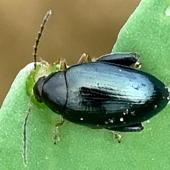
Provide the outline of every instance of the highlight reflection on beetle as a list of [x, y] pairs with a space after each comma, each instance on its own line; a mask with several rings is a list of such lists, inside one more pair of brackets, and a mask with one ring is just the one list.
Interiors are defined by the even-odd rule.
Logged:
[[[98, 58], [93, 61], [87, 54], [83, 54], [77, 64], [69, 67], [68, 68], [64, 60], [60, 62], [60, 70], [45, 77], [40, 77], [34, 87], [34, 94], [37, 100], [44, 103], [52, 110], [58, 114], [62, 115], [63, 118], [76, 123], [98, 128], [105, 128], [113, 131], [132, 132], [143, 130], [142, 122], [147, 120], [155, 115], [166, 106], [169, 100], [169, 93], [167, 88], [159, 79], [148, 73], [141, 71], [138, 69], [140, 65], [138, 59], [138, 55], [134, 53], [115, 53], [113, 54], [107, 54]], [[38, 43], [41, 33], [37, 39], [36, 43], [34, 56], [35, 62], [35, 69], [36, 67], [36, 55]], [[41, 30], [44, 27], [42, 24]]]

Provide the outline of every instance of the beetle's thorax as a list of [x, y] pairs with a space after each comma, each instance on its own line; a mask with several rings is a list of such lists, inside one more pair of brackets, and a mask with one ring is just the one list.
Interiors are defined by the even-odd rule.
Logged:
[[[67, 100], [67, 86], [65, 76], [65, 72], [63, 71], [58, 71], [60, 72], [53, 73], [46, 77], [41, 90], [42, 90], [40, 94], [41, 100], [53, 110], [56, 111], [60, 111], [65, 107]], [[38, 82], [41, 83], [41, 81]], [[40, 85], [39, 85], [40, 87], [42, 86]]]

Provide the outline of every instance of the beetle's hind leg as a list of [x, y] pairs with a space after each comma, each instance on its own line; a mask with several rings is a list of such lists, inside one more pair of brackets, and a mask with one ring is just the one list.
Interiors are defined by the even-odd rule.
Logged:
[[113, 127], [108, 127], [107, 129], [120, 132], [138, 132], [143, 130], [144, 128], [142, 124], [143, 123], [137, 123], [135, 124], [123, 126]]
[[113, 131], [112, 130], [113, 139], [115, 139], [119, 142], [117, 143], [121, 143], [121, 141], [122, 137], [120, 133]]
[[60, 114], [60, 121], [55, 124], [55, 128], [53, 138], [54, 144], [55, 144], [60, 141], [60, 138], [59, 129], [64, 123], [64, 119]]
[[113, 138], [117, 140], [119, 144], [121, 141], [122, 137], [119, 132], [138, 132], [143, 130], [144, 128], [142, 125], [142, 123], [137, 123], [132, 125], [126, 126], [115, 127], [111, 127], [105, 128], [111, 130], [113, 135]]
[[116, 128], [118, 129], [114, 128], [114, 129], [121, 132], [138, 132], [143, 130], [144, 128], [142, 124], [143, 123], [137, 123], [132, 125], [121, 127]]
[[77, 63], [80, 64], [84, 63], [88, 63], [92, 61], [92, 59], [87, 53], [83, 53], [79, 59]]
[[141, 67], [141, 63], [139, 62], [139, 58], [135, 63], [130, 66], [131, 67], [136, 69], [140, 69]]
[[107, 54], [103, 56], [102, 56], [95, 61], [101, 62], [105, 62], [109, 63], [116, 64], [124, 66], [132, 67], [133, 68], [138, 68], [138, 70], [141, 66], [141, 64], [139, 62], [139, 56], [135, 53], [110, 53], [112, 54]]

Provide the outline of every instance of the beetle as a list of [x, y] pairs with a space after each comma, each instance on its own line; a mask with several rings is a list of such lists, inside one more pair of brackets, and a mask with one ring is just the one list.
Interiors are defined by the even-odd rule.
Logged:
[[168, 90], [162, 82], [152, 75], [136, 69], [132, 67], [138, 62], [138, 56], [134, 53], [117, 53], [113, 54], [108, 54], [101, 57], [93, 62], [82, 63], [65, 68], [64, 70], [53, 73], [46, 77], [39, 78], [34, 87], [34, 94], [38, 101], [43, 102], [51, 109], [55, 112], [61, 114], [63, 118], [76, 123], [100, 128], [104, 128], [116, 131], [131, 132], [143, 130], [142, 122], [147, 120], [157, 114], [160, 110], [164, 108], [168, 102], [168, 98], [169, 94]]
[[[36, 99], [40, 102], [44, 103], [52, 110], [58, 114], [62, 115], [63, 118], [75, 123], [98, 128], [105, 128], [113, 131], [128, 132], [134, 132], [143, 130], [142, 122], [146, 121], [155, 115], [166, 106], [169, 100], [169, 92], [165, 85], [159, 79], [148, 73], [139, 70], [140, 65], [139, 62], [139, 56], [135, 53], [114, 53], [104, 55], [94, 60], [92, 60], [88, 55], [83, 54], [77, 64], [67, 67], [66, 63], [64, 60], [60, 62], [60, 70], [49, 75], [40, 77], [33, 87], [33, 92]], [[46, 22], [51, 14], [51, 11], [48, 11], [43, 20], [34, 47], [34, 66], [36, 70], [37, 47]]]

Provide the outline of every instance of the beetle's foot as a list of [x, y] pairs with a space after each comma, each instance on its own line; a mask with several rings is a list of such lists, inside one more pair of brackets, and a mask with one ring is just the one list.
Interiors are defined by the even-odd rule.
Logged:
[[77, 63], [80, 64], [84, 63], [88, 63], [92, 61], [92, 59], [88, 54], [84, 53], [83, 53]]
[[121, 143], [122, 136], [118, 133], [114, 131], [112, 131], [113, 139], [115, 139], [119, 142], [117, 143]]
[[65, 59], [60, 59], [59, 64], [60, 66], [59, 70], [62, 71], [66, 70], [67, 66], [66, 61]]
[[141, 64], [138, 60], [136, 63], [132, 64], [131, 68], [132, 67], [136, 69], [140, 69], [141, 68]]
[[51, 64], [55, 65], [60, 64], [60, 59], [58, 59], [56, 60]]
[[42, 65], [49, 66], [49, 63], [48, 62], [44, 60], [40, 57], [40, 63], [41, 61]]
[[55, 127], [55, 129], [53, 137], [54, 144], [58, 144], [56, 143], [60, 141], [59, 128], [60, 127]]
[[60, 141], [60, 137], [59, 128], [64, 124], [64, 120], [62, 116], [60, 118], [60, 122], [57, 122], [55, 126], [54, 135], [53, 136], [54, 144], [58, 144], [56, 143]]

